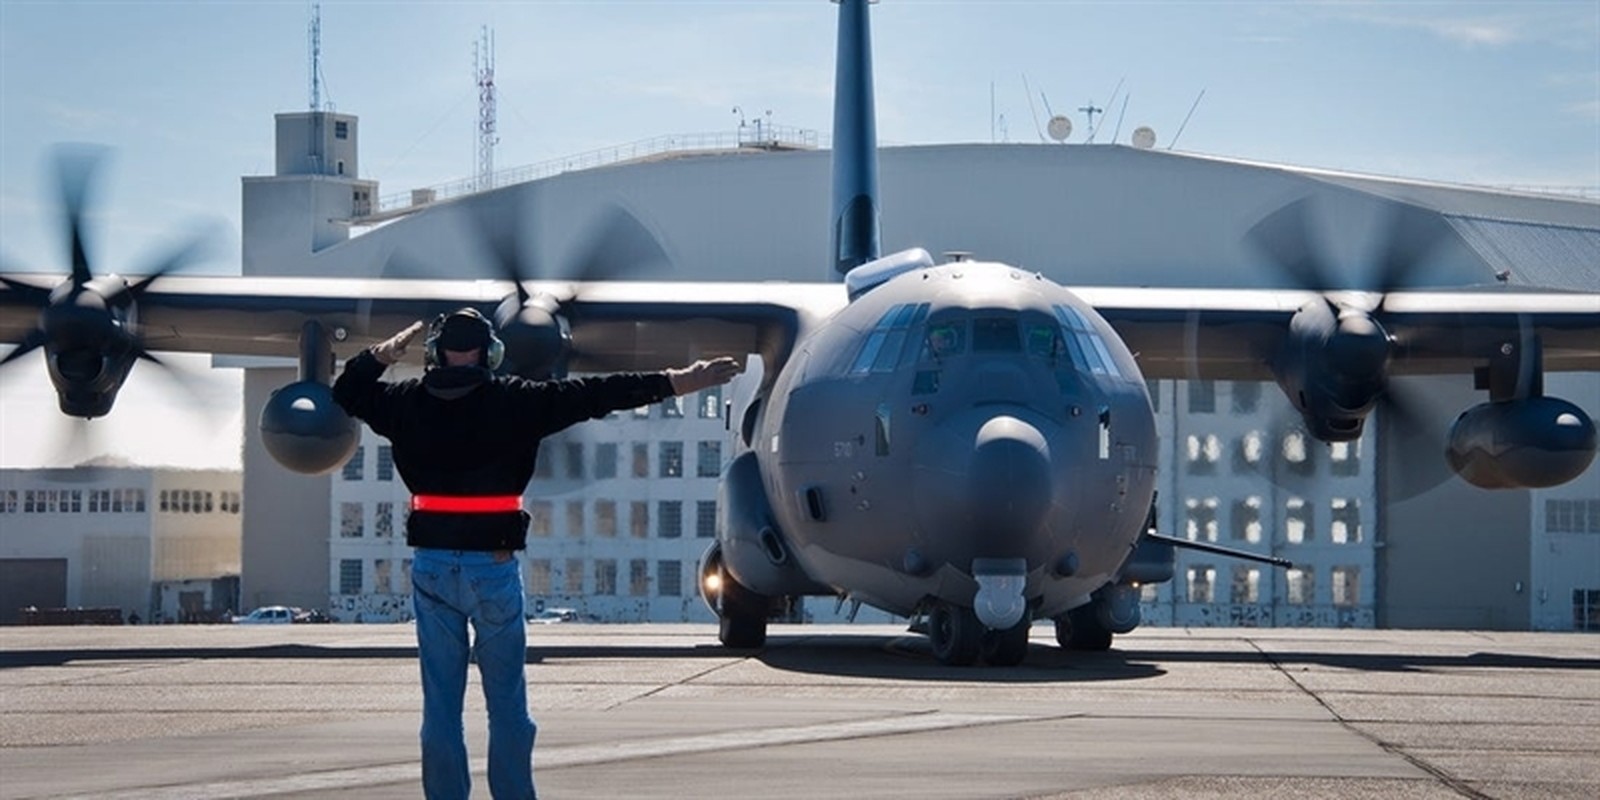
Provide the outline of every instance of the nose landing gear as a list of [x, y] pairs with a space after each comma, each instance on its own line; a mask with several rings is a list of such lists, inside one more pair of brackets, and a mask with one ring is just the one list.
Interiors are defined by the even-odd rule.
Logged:
[[1026, 613], [1009, 628], [996, 630], [985, 627], [973, 609], [938, 600], [929, 611], [926, 633], [929, 637], [935, 657], [942, 664], [952, 666], [969, 666], [981, 659], [993, 666], [1013, 666], [1021, 662], [1026, 655], [1031, 621]]

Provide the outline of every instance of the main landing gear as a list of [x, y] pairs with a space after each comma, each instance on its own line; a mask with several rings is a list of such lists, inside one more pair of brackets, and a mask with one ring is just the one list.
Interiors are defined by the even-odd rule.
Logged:
[[953, 666], [966, 666], [974, 664], [980, 657], [988, 664], [996, 666], [1013, 666], [1021, 662], [1026, 655], [1031, 621], [1026, 614], [1013, 627], [1003, 630], [989, 630], [979, 621], [973, 609], [938, 600], [929, 611], [926, 632], [929, 637], [935, 657], [942, 664]]
[[1056, 637], [1059, 644], [1063, 649], [1096, 652], [1109, 650], [1114, 634], [1100, 621], [1095, 603], [1091, 603], [1069, 611], [1065, 614], [1055, 618]]

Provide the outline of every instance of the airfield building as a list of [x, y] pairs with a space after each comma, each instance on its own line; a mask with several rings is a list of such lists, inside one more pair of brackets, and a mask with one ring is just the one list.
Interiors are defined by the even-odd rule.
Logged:
[[[64, 610], [97, 609], [111, 614], [79, 620], [219, 621], [238, 608], [242, 506], [241, 475], [237, 470], [186, 470], [139, 467], [92, 466], [69, 469], [0, 469], [0, 625], [32, 621], [73, 621], [72, 615], [50, 614]], [[29, 614], [46, 615], [29, 621]]]
[[[1370, 626], [1514, 629], [1600, 629], [1600, 468], [1547, 491], [1482, 492], [1442, 472], [1439, 442], [1417, 442], [1381, 413], [1361, 440], [1330, 448], [1298, 434], [1275, 384], [1161, 380], [1151, 386], [1163, 438], [1157, 520], [1165, 532], [1291, 558], [1297, 567], [1287, 572], [1184, 551], [1173, 582], [1147, 587], [1145, 617], [1154, 624]], [[1114, 145], [989, 144], [884, 148], [880, 155], [884, 252], [913, 246], [1008, 262], [1070, 285], [1295, 287], [1293, 279], [1245, 244], [1245, 233], [1264, 216], [1292, 201], [1308, 199], [1319, 237], [1350, 286], [1359, 286], [1396, 205], [1419, 209], [1449, 225], [1451, 236], [1405, 275], [1407, 286], [1546, 286], [1594, 291], [1600, 262], [1600, 202], [1358, 175]], [[516, 235], [543, 278], [571, 277], [575, 258], [599, 236], [627, 253], [643, 279], [773, 281], [827, 280], [829, 154], [804, 135], [749, 142], [699, 137], [657, 140], [570, 168], [554, 164], [492, 181], [383, 196], [355, 171], [355, 117], [314, 111], [278, 117], [278, 174], [244, 179], [243, 267], [246, 275], [499, 278], [486, 237]], [[725, 390], [580, 425], [546, 442], [527, 502], [534, 521], [524, 565], [531, 605], [574, 607], [584, 616], [609, 621], [711, 620], [694, 587], [697, 564], [711, 537], [717, 475], [732, 453], [725, 403], [747, 389], [739, 380]], [[409, 555], [401, 531], [406, 499], [384, 442], [365, 431], [355, 458], [330, 476], [295, 476], [272, 462], [253, 427], [244, 433], [243, 603], [327, 607], [339, 619], [400, 619], [408, 613]], [[1429, 402], [1442, 426], [1481, 398], [1464, 377], [1398, 381]], [[290, 363], [218, 358], [219, 365], [245, 366], [246, 419], [254, 419], [270, 392], [295, 378]], [[1600, 375], [1550, 375], [1546, 387], [1600, 417]], [[344, 159], [298, 157], [309, 141], [348, 153]], [[804, 614], [820, 621], [850, 612], [813, 599]], [[307, 127], [344, 133], [329, 140], [304, 134]], [[638, 226], [607, 227], [620, 211]]]

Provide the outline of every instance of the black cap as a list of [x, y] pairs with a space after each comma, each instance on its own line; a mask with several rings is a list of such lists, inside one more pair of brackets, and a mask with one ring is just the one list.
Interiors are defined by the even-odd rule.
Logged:
[[446, 317], [438, 335], [438, 344], [443, 350], [458, 351], [467, 351], [488, 348], [492, 334], [492, 324], [474, 309], [466, 308], [455, 312]]

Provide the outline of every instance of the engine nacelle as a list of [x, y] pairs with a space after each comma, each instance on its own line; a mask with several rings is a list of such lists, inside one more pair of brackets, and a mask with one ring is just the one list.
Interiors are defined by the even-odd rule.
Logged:
[[319, 382], [302, 380], [283, 387], [273, 393], [262, 409], [259, 426], [265, 447], [271, 456], [290, 471], [309, 475], [324, 474], [337, 468], [347, 460], [355, 450], [359, 441], [359, 427], [334, 400], [331, 387]]
[[1595, 458], [1597, 438], [1595, 424], [1581, 408], [1561, 398], [1543, 396], [1480, 404], [1462, 413], [1451, 426], [1446, 456], [1451, 466], [1465, 481], [1482, 488], [1546, 488], [1568, 482], [1586, 470]]

